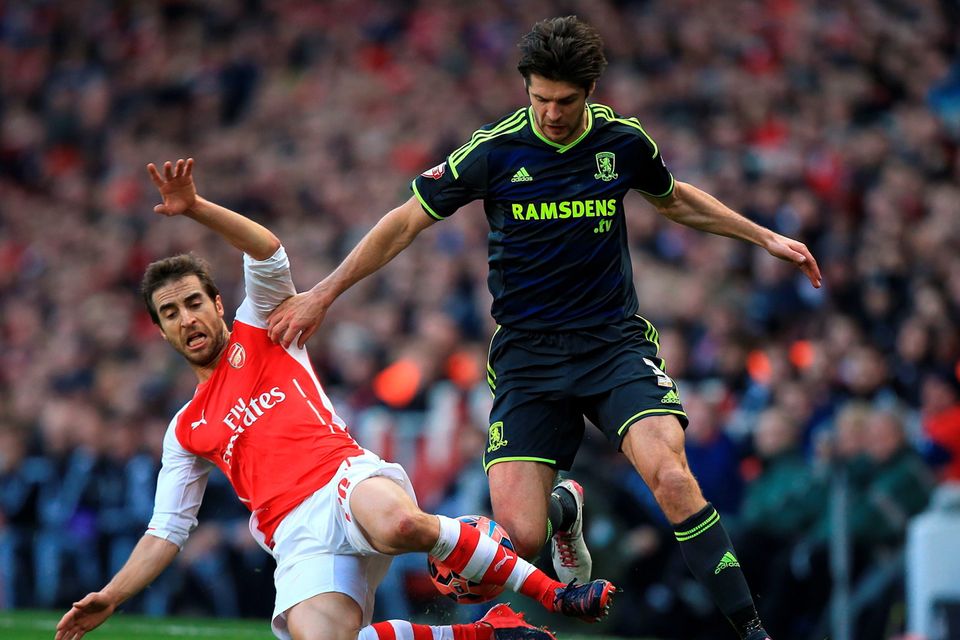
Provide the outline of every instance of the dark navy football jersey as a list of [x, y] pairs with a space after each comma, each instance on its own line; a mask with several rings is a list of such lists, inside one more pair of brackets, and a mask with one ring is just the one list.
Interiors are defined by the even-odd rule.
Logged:
[[472, 200], [482, 199], [489, 224], [489, 287], [494, 299], [491, 313], [499, 324], [527, 330], [569, 330], [601, 325], [636, 314], [638, 306], [625, 227], [623, 199], [630, 188], [659, 198], [671, 194], [675, 182], [661, 159], [658, 148], [635, 118], [623, 118], [604, 105], [588, 104], [586, 131], [576, 141], [560, 146], [541, 135], [534, 125], [532, 108], [524, 108], [475, 132], [467, 143], [449, 155], [444, 163], [418, 176], [412, 183], [413, 192], [428, 215], [441, 221]]

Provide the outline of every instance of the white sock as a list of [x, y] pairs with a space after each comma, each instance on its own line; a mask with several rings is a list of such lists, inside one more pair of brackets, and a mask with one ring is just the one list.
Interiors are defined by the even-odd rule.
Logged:
[[456, 546], [460, 535], [460, 521], [441, 515], [437, 515], [440, 526], [440, 534], [436, 543], [428, 554], [442, 561], [447, 558]]

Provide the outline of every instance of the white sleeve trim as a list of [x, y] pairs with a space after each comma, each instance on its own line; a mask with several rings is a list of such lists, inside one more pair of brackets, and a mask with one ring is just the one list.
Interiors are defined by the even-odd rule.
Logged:
[[245, 298], [236, 313], [236, 319], [246, 324], [260, 328], [266, 328], [268, 315], [284, 300], [296, 293], [292, 279], [288, 257], [282, 245], [271, 257], [261, 261], [256, 260], [247, 254], [244, 254], [244, 270]]
[[176, 435], [176, 426], [181, 410], [171, 421], [165, 435], [163, 445], [162, 465], [158, 478], [154, 510], [146, 533], [168, 541], [182, 548], [190, 533], [198, 524], [197, 516], [210, 472], [214, 468], [213, 464], [187, 451], [178, 441]]

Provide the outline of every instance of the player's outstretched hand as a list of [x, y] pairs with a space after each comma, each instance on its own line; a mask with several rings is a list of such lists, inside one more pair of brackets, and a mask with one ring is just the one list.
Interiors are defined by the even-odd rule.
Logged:
[[806, 275], [815, 288], [820, 288], [822, 279], [818, 264], [806, 245], [798, 241], [779, 234], [774, 234], [774, 239], [766, 249], [771, 255], [794, 264]]
[[299, 336], [297, 343], [299, 347], [303, 347], [306, 342], [313, 334], [322, 322], [329, 306], [315, 289], [297, 294], [287, 299], [271, 313], [268, 319], [268, 335], [273, 342], [280, 344], [286, 348]]
[[147, 169], [153, 182], [160, 192], [164, 203], [155, 206], [153, 211], [166, 216], [172, 216], [181, 215], [188, 211], [196, 202], [197, 194], [196, 188], [192, 177], [193, 158], [187, 160], [179, 159], [174, 166], [169, 160], [163, 164], [163, 176], [152, 162], [147, 165]]
[[96, 628], [112, 615], [116, 606], [111, 598], [102, 592], [95, 592], [89, 594], [79, 601], [74, 603], [72, 607], [61, 619], [57, 625], [56, 630], [55, 640], [79, 640], [88, 632]]

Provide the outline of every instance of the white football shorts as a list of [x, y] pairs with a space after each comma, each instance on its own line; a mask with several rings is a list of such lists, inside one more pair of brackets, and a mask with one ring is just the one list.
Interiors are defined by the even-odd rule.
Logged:
[[370, 477], [384, 476], [398, 483], [416, 503], [416, 496], [405, 470], [398, 464], [385, 462], [370, 451], [345, 460], [329, 483], [306, 499], [285, 517], [274, 533], [274, 547], [271, 552], [277, 563], [274, 575], [276, 598], [271, 627], [275, 635], [282, 640], [290, 640], [286, 622], [287, 611], [295, 605], [318, 594], [333, 592], [346, 594], [360, 605], [363, 615], [363, 627], [370, 624], [373, 613], [375, 591], [389, 568], [392, 558], [373, 549], [355, 523], [349, 504], [353, 489], [362, 481]]

